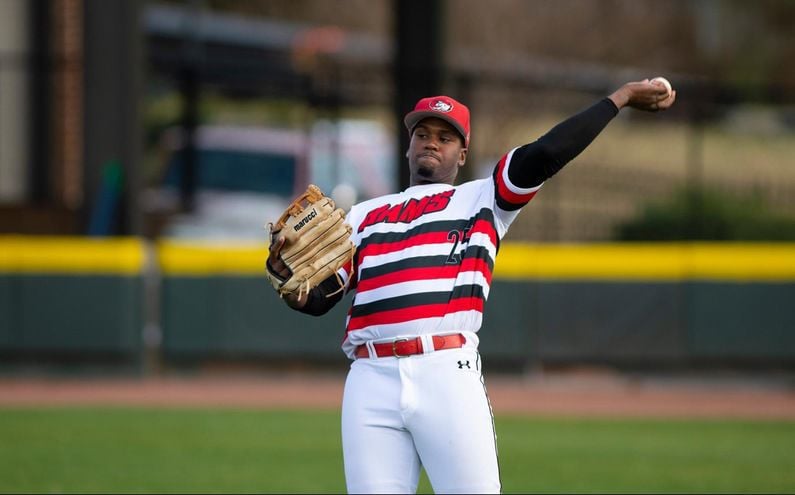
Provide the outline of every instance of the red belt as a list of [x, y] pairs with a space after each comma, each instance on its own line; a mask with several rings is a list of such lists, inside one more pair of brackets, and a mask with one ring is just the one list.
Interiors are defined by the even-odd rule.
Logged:
[[[402, 357], [424, 353], [421, 337], [407, 339], [400, 339], [390, 342], [372, 344], [377, 357]], [[457, 334], [436, 335], [432, 336], [434, 350], [439, 350], [455, 348], [462, 348], [466, 341], [464, 334], [456, 333]], [[355, 354], [357, 358], [371, 357], [366, 345], [359, 345], [356, 349]]]

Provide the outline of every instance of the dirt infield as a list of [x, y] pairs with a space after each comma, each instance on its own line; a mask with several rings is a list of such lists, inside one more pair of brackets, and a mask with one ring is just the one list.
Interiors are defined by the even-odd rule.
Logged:
[[[642, 380], [591, 374], [527, 376], [487, 375], [487, 386], [495, 415], [524, 414], [558, 416], [724, 418], [773, 419], [795, 420], [795, 391], [789, 382], [764, 383], [735, 381], [661, 380]], [[131, 379], [21, 378], [0, 378], [0, 407], [96, 405], [176, 407], [285, 408], [306, 408], [339, 409], [345, 376], [337, 373], [299, 373], [269, 374], [249, 376], [176, 377]]]

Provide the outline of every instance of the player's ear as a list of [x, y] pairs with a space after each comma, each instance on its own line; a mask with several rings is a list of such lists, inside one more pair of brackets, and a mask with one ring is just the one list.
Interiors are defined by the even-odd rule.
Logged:
[[461, 148], [458, 162], [458, 166], [461, 167], [465, 164], [468, 150], [467, 148]]

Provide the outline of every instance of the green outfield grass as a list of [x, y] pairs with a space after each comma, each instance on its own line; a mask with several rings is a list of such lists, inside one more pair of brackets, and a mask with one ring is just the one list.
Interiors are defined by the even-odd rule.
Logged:
[[[120, 493], [231, 492], [327, 493], [344, 491], [338, 412], [115, 408], [50, 408], [46, 409], [0, 409], [0, 492]], [[795, 492], [795, 422], [752, 421], [567, 419], [500, 417], [497, 422], [504, 492], [696, 493], [719, 492]], [[424, 478], [419, 490], [431, 491]]]

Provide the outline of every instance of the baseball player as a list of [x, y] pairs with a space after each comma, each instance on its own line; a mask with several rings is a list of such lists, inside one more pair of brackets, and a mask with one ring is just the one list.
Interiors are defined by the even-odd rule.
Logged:
[[[342, 409], [342, 443], [347, 488], [350, 493], [415, 493], [423, 466], [436, 493], [499, 493], [501, 486], [493, 417], [482, 374], [478, 345], [484, 304], [488, 296], [498, 244], [521, 209], [536, 195], [543, 183], [584, 150], [624, 106], [651, 112], [671, 107], [677, 94], [661, 84], [647, 80], [627, 83], [607, 97], [557, 125], [537, 140], [509, 151], [497, 162], [491, 177], [455, 185], [458, 172], [465, 165], [470, 139], [470, 117], [468, 107], [448, 96], [422, 98], [403, 119], [411, 138], [407, 155], [411, 184], [406, 190], [353, 205], [346, 218], [357, 253], [340, 271], [307, 293], [284, 297], [291, 308], [312, 315], [323, 315], [347, 293], [353, 293], [342, 349], [352, 362], [345, 385]], [[285, 279], [291, 275], [279, 255], [285, 239], [277, 237], [271, 244], [267, 270]]]

